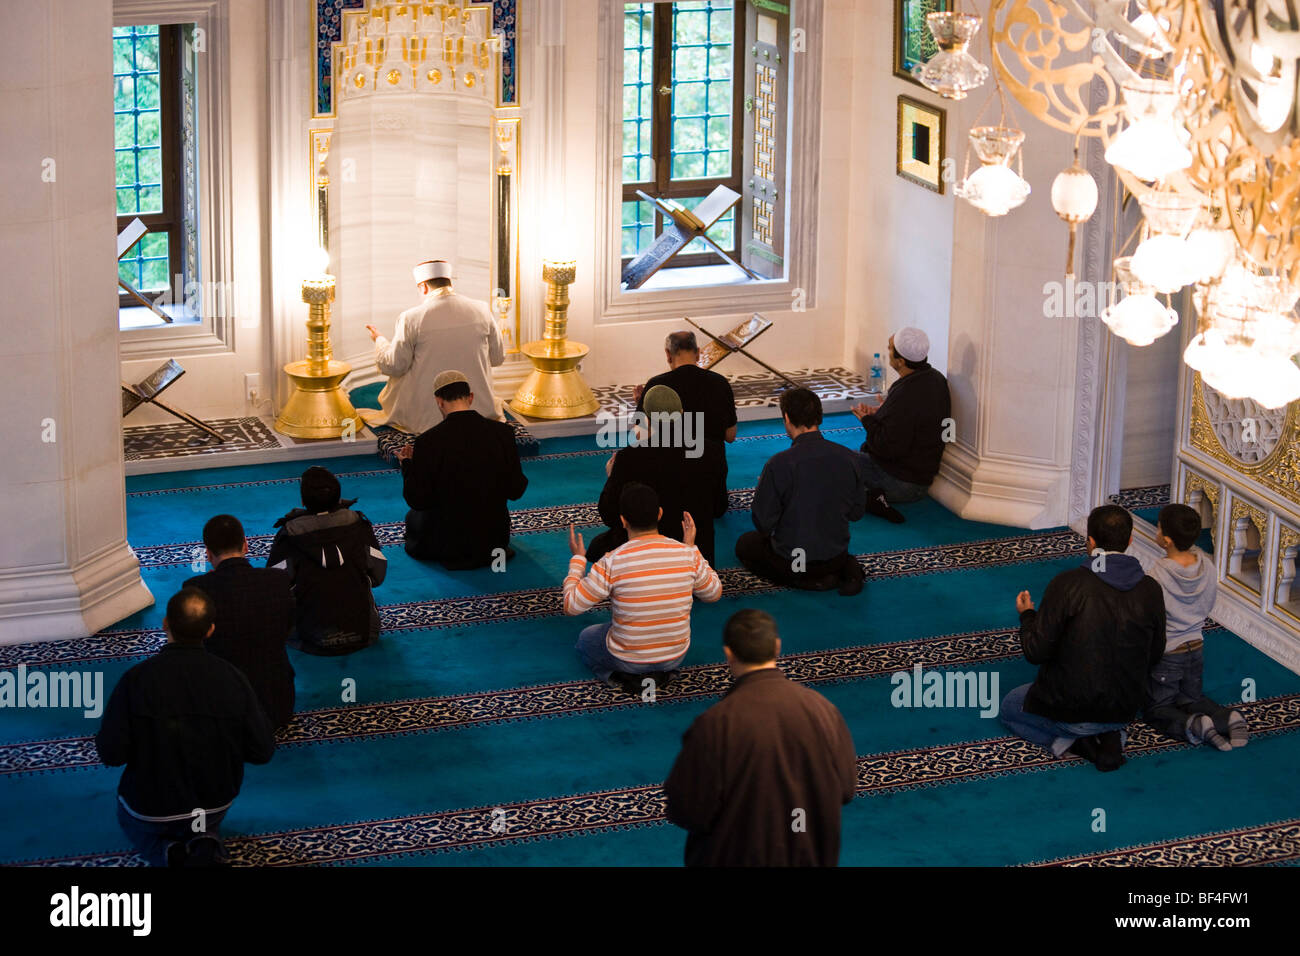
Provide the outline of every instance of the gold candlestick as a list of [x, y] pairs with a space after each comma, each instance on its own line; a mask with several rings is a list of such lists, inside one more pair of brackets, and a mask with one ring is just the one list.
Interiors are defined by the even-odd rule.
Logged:
[[543, 340], [525, 344], [521, 350], [533, 364], [533, 369], [521, 385], [509, 405], [515, 411], [530, 417], [544, 419], [568, 419], [594, 414], [599, 406], [591, 390], [582, 378], [577, 366], [589, 354], [589, 346], [567, 340], [567, 311], [569, 303], [568, 288], [576, 276], [576, 263], [572, 261], [555, 262], [545, 261], [543, 265], [543, 278], [547, 282], [545, 330]]
[[362, 427], [361, 419], [339, 386], [351, 370], [350, 364], [333, 360], [329, 336], [330, 305], [335, 295], [335, 278], [326, 275], [302, 281], [302, 298], [309, 306], [307, 359], [286, 364], [283, 369], [293, 382], [294, 390], [275, 423], [276, 430], [291, 437], [307, 439], [340, 438], [350, 426], [354, 433]]

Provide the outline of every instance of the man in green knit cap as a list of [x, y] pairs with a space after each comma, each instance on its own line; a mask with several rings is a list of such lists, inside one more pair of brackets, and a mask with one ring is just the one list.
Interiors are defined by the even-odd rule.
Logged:
[[682, 512], [690, 512], [697, 529], [696, 546], [711, 566], [714, 560], [714, 519], [726, 512], [727, 502], [725, 454], [721, 442], [705, 438], [701, 428], [694, 428], [675, 390], [658, 384], [644, 392], [643, 405], [647, 431], [640, 431], [612, 456], [607, 467], [608, 478], [598, 502], [600, 516], [610, 529], [594, 538], [587, 550], [587, 559], [593, 562], [628, 540], [619, 518], [618, 502], [623, 486], [634, 482], [649, 485], [657, 493], [663, 512], [659, 525], [661, 535], [683, 541]]

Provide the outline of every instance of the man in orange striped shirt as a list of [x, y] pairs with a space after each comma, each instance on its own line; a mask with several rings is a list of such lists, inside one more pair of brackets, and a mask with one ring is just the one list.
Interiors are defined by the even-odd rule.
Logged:
[[581, 536], [570, 526], [571, 563], [562, 588], [565, 614], [579, 615], [608, 598], [612, 608], [612, 622], [588, 626], [580, 633], [575, 650], [597, 678], [612, 687], [619, 683], [613, 675], [662, 675], [670, 678], [683, 661], [690, 643], [690, 615], [694, 596], [711, 603], [721, 596], [721, 580], [694, 545], [696, 529], [688, 511], [683, 514], [683, 542], [658, 534], [658, 522], [662, 512], [655, 491], [647, 485], [629, 482], [619, 496], [619, 514], [630, 540], [602, 557], [586, 575], [585, 546]]

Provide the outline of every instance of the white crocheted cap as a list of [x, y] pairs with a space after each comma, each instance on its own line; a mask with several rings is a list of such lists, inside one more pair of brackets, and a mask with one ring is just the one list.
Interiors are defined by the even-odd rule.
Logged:
[[930, 347], [930, 342], [926, 332], [913, 327], [906, 327], [894, 333], [894, 350], [903, 358], [912, 362], [921, 362], [927, 357]]

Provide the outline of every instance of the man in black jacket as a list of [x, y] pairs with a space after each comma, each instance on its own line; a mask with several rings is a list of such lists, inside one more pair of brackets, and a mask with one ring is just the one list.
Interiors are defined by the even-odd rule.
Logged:
[[862, 402], [850, 410], [861, 422], [868, 436], [860, 449], [867, 459], [868, 513], [901, 524], [905, 517], [890, 504], [918, 501], [925, 497], [937, 473], [946, 443], [954, 439], [950, 395], [945, 377], [928, 363], [929, 339], [923, 330], [908, 327], [899, 331], [889, 338], [889, 363], [899, 376], [881, 405], [874, 408]]
[[208, 594], [215, 604], [215, 631], [205, 644], [207, 651], [235, 665], [247, 677], [276, 730], [286, 726], [292, 715], [295, 698], [294, 673], [285, 645], [294, 624], [294, 604], [289, 575], [283, 570], [253, 567], [247, 559], [248, 545], [241, 522], [232, 515], [218, 515], [207, 521], [202, 533], [211, 572], [186, 580], [184, 587], [196, 587]]
[[509, 546], [510, 520], [507, 501], [520, 499], [529, 483], [522, 471], [513, 430], [508, 424], [487, 419], [472, 408], [475, 399], [464, 373], [450, 370], [441, 372], [433, 381], [435, 400], [444, 418], [399, 452], [403, 479], [403, 496], [410, 509], [406, 516], [406, 552], [418, 560], [434, 560], [455, 571], [487, 566], [496, 558], [507, 560], [515, 555]]
[[286, 570], [290, 575], [296, 607], [295, 632], [288, 643], [304, 652], [327, 656], [349, 653], [376, 643], [381, 627], [371, 588], [382, 585], [388, 566], [371, 524], [362, 513], [350, 509], [355, 500], [342, 500], [338, 479], [324, 467], [312, 466], [304, 472], [299, 486], [303, 507], [295, 509], [275, 522], [276, 532], [266, 566]]
[[736, 441], [737, 417], [733, 390], [728, 380], [719, 373], [699, 367], [699, 350], [695, 334], [688, 330], [671, 333], [665, 343], [665, 353], [670, 370], [654, 376], [637, 393], [637, 411], [644, 411], [644, 394], [657, 385], [663, 385], [672, 389], [679, 397], [684, 411], [689, 414], [699, 413], [704, 415], [705, 439], [729, 443]]
[[684, 735], [682, 749], [665, 783], [668, 820], [688, 831], [684, 862], [689, 866], [836, 866], [840, 855], [841, 807], [853, 798], [857, 781], [855, 748], [843, 716], [823, 695], [787, 679], [776, 665], [781, 643], [774, 620], [765, 612], [747, 609], [733, 614], [724, 627], [724, 653], [735, 681], [724, 698], [697, 718]]
[[169, 641], [156, 655], [130, 668], [121, 678], [108, 701], [95, 744], [105, 766], [125, 766], [118, 788], [118, 823], [150, 865], [212, 865], [225, 861], [218, 829], [242, 784], [244, 763], [265, 764], [272, 758], [275, 744], [271, 725], [247, 679], [236, 667], [205, 650], [203, 641], [214, 632], [214, 611], [211, 599], [200, 590], [185, 587], [169, 600], [163, 625]]
[[755, 530], [741, 535], [735, 547], [736, 556], [749, 571], [780, 585], [809, 590], [827, 590], [838, 587], [841, 595], [851, 596], [861, 592], [866, 573], [848, 549], [851, 524], [866, 513], [865, 456], [824, 438], [819, 429], [823, 413], [819, 398], [805, 387], [784, 392], [779, 400], [785, 427], [792, 441], [791, 447], [772, 456], [763, 468], [751, 507]]
[[1088, 557], [1084, 566], [1056, 575], [1044, 591], [1041, 611], [1036, 611], [1027, 590], [1017, 595], [1016, 606], [1021, 618], [1020, 641], [1027, 661], [1040, 666], [1034, 682], [1013, 689], [1002, 702], [1000, 719], [1014, 733], [1051, 750], [1058, 757], [1068, 750], [1095, 763], [1099, 770], [1110, 772], [1123, 764], [1123, 730], [1145, 704], [1148, 674], [1164, 653], [1166, 626], [1163, 593], [1159, 583], [1145, 574], [1137, 559], [1124, 553], [1131, 541], [1132, 518], [1124, 508], [1107, 504], [1091, 511], [1087, 527]]
[[694, 448], [663, 443], [659, 438], [684, 435], [684, 426], [673, 430], [669, 416], [683, 415], [682, 403], [674, 391], [666, 386], [653, 386], [644, 397], [644, 408], [651, 424], [652, 434], [640, 437], [644, 444], [630, 444], [613, 454], [607, 480], [599, 497], [598, 510], [609, 530], [594, 537], [586, 552], [587, 561], [595, 563], [608, 552], [627, 542], [628, 535], [620, 516], [619, 499], [623, 488], [632, 483], [642, 483], [655, 490], [663, 513], [658, 524], [659, 533], [679, 541], [683, 540], [682, 516], [684, 511], [691, 513], [696, 529], [696, 546], [710, 566], [715, 566], [713, 521], [727, 512], [728, 502], [726, 483], [727, 465], [722, 443], [698, 436], [699, 445]]

